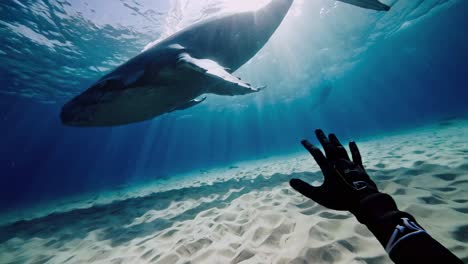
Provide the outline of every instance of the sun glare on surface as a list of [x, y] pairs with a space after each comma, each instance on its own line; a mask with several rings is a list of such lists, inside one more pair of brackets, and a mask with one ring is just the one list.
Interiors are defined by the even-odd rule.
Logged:
[[234, 1], [230, 0], [224, 0], [226, 9], [230, 11], [237, 11], [235, 12], [244, 11], [250, 11], [259, 9], [272, 1], [270, 0], [238, 0]]

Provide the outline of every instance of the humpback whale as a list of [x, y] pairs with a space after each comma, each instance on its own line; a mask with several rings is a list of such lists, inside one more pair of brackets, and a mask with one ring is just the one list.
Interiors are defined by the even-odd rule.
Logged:
[[197, 99], [204, 94], [232, 95], [243, 95], [260, 91], [264, 87], [255, 87], [231, 74], [255, 55], [267, 42], [280, 24], [290, 8], [294, 0], [272, 0], [269, 4], [255, 11], [244, 12], [211, 19], [197, 23], [165, 39], [126, 62], [98, 80], [89, 88], [65, 104], [60, 114], [61, 121], [64, 125], [89, 127], [122, 125], [151, 119], [169, 112], [187, 109], [203, 102], [207, 98]]
[[333, 87], [330, 83], [325, 83], [325, 84], [320, 87], [319, 87], [312, 92], [309, 96], [309, 97], [314, 98], [316, 99], [312, 102], [311, 109], [312, 110], [314, 110], [320, 106], [326, 103], [332, 93]]
[[367, 9], [371, 9], [381, 11], [389, 11], [391, 7], [382, 3], [377, 0], [337, 0], [339, 1]]

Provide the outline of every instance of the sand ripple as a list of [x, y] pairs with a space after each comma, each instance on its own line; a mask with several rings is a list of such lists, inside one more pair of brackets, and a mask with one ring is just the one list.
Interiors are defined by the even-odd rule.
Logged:
[[[292, 191], [287, 183], [290, 178], [298, 177], [312, 181], [322, 181], [321, 175], [309, 157], [301, 154], [265, 164], [264, 160], [249, 167], [239, 166], [235, 170], [227, 169], [221, 174], [208, 173], [206, 182], [181, 189], [162, 191], [66, 211], [28, 220], [19, 221], [0, 227], [0, 263], [160, 263], [164, 264], [175, 263], [390, 263], [389, 259], [375, 238], [347, 212], [338, 212], [326, 209]], [[468, 212], [468, 126], [466, 122], [455, 122], [434, 127], [429, 127], [364, 142], [361, 147], [369, 173], [373, 175], [380, 189], [394, 196], [401, 209], [412, 213], [431, 234], [468, 263], [468, 226], [466, 221]]]

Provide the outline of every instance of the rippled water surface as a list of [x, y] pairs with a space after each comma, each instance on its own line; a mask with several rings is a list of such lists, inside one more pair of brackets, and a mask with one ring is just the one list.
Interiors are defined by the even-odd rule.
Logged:
[[[196, 22], [215, 16], [259, 8], [268, 0], [250, 1], [208, 0], [200, 1], [178, 0], [136, 0], [102, 1], [7, 0], [0, 5], [2, 15], [0, 23], [2, 42], [0, 49], [2, 93], [18, 95], [49, 103], [60, 101], [78, 93], [91, 82], [143, 50], [148, 45]], [[290, 15], [273, 42], [252, 61], [251, 65], [244, 68], [245, 72], [255, 71], [255, 74], [271, 75], [275, 71], [287, 71], [296, 77], [271, 88], [284, 97], [291, 97], [290, 89], [297, 89], [298, 84], [305, 82], [309, 83], [336, 79], [361, 60], [367, 50], [375, 44], [410, 28], [440, 10], [456, 4], [458, 0], [406, 0], [392, 1], [393, 8], [391, 13], [368, 12], [342, 3], [329, 0], [310, 1], [296, 0]], [[274, 82], [271, 77], [261, 76], [262, 82]], [[418, 47], [406, 47], [409, 53]]]

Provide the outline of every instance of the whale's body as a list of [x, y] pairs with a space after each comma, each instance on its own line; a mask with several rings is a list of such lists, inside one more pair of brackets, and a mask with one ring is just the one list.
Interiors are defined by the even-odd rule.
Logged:
[[120, 125], [147, 120], [166, 113], [191, 107], [205, 100], [196, 98], [205, 93], [222, 95], [240, 95], [260, 91], [231, 74], [255, 55], [266, 43], [280, 24], [294, 0], [273, 0], [268, 5], [256, 11], [239, 13], [198, 23], [169, 37], [123, 64], [110, 73], [104, 76], [84, 92], [63, 106], [61, 114], [62, 122], [67, 125], [78, 126], [105, 126]]
[[389, 11], [390, 9], [390, 7], [389, 6], [382, 3], [377, 0], [337, 0], [339, 1], [353, 5], [368, 9], [371, 9], [379, 11]]

